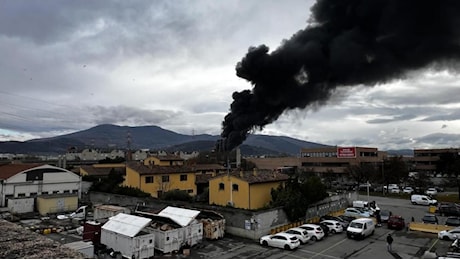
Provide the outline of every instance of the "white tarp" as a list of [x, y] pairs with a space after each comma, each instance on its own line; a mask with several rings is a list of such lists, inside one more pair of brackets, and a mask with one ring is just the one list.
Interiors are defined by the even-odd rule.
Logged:
[[139, 233], [142, 229], [149, 225], [152, 220], [147, 218], [132, 215], [120, 213], [115, 216], [109, 218], [109, 221], [102, 226], [102, 229], [108, 230], [120, 234], [131, 237], [133, 237]]
[[186, 209], [180, 208], [169, 206], [157, 214], [160, 216], [167, 217], [173, 220], [180, 225], [184, 227], [190, 224], [196, 217], [200, 212], [201, 211]]

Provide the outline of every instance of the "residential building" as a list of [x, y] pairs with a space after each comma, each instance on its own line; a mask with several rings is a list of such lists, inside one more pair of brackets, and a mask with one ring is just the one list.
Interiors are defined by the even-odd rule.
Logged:
[[267, 169], [271, 170], [276, 169], [280, 167], [299, 167], [301, 166], [301, 162], [299, 158], [300, 157], [269, 157], [259, 158], [254, 157], [250, 158], [245, 158], [246, 160], [255, 164], [258, 169]]
[[183, 159], [176, 156], [154, 156], [147, 158], [142, 162], [128, 162], [126, 168], [126, 175], [125, 180], [122, 185], [132, 187], [138, 188], [143, 191], [151, 194], [152, 197], [158, 198], [165, 192], [175, 190], [177, 189], [186, 191], [190, 196], [195, 196], [197, 192], [195, 181], [195, 172], [193, 168], [188, 166], [183, 166]]
[[126, 169], [126, 164], [124, 163], [110, 163], [108, 164], [99, 164], [87, 165], [83, 165], [79, 167], [79, 172], [81, 176], [92, 176], [102, 178], [104, 178], [108, 176], [110, 172], [113, 172], [118, 173], [122, 175], [125, 175]]
[[35, 198], [38, 196], [52, 194], [77, 194], [79, 199], [81, 196], [81, 179], [79, 175], [65, 169], [46, 164], [16, 164], [8, 164], [0, 165], [0, 207], [7, 207], [9, 199], [22, 198]]
[[209, 204], [212, 204], [224, 206], [230, 205], [236, 208], [251, 209], [258, 209], [267, 206], [271, 200], [271, 190], [283, 185], [286, 180], [288, 180], [289, 176], [278, 171], [266, 170], [259, 170], [255, 169], [252, 171], [234, 171], [227, 175], [219, 175], [209, 180]]

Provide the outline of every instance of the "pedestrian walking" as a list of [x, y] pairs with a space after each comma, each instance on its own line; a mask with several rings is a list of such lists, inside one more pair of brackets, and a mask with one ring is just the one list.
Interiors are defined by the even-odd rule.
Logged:
[[393, 239], [391, 235], [392, 234], [388, 234], [386, 239], [387, 243], [387, 250], [390, 252], [392, 252], [392, 247]]

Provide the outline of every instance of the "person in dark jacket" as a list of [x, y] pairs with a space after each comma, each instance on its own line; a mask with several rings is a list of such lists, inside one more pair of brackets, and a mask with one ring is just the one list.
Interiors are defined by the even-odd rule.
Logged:
[[387, 243], [387, 250], [390, 252], [392, 252], [392, 247], [393, 239], [391, 235], [392, 234], [388, 234], [386, 239]]

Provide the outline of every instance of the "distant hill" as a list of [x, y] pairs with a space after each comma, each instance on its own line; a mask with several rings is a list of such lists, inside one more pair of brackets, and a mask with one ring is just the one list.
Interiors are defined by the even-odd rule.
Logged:
[[[185, 135], [176, 133], [157, 126], [144, 126], [134, 127], [105, 124], [85, 130], [69, 134], [47, 138], [35, 139], [23, 142], [0, 142], [0, 153], [47, 154], [62, 154], [68, 151], [69, 148], [74, 147], [80, 150], [85, 148], [126, 149], [130, 140], [131, 150], [143, 149], [177, 151], [209, 151], [213, 149], [216, 142], [220, 137], [206, 134], [198, 135]], [[272, 155], [276, 156], [283, 155], [299, 155], [301, 148], [310, 148], [325, 147], [326, 145], [310, 142], [283, 136], [257, 135], [250, 135], [240, 148], [243, 155]]]

